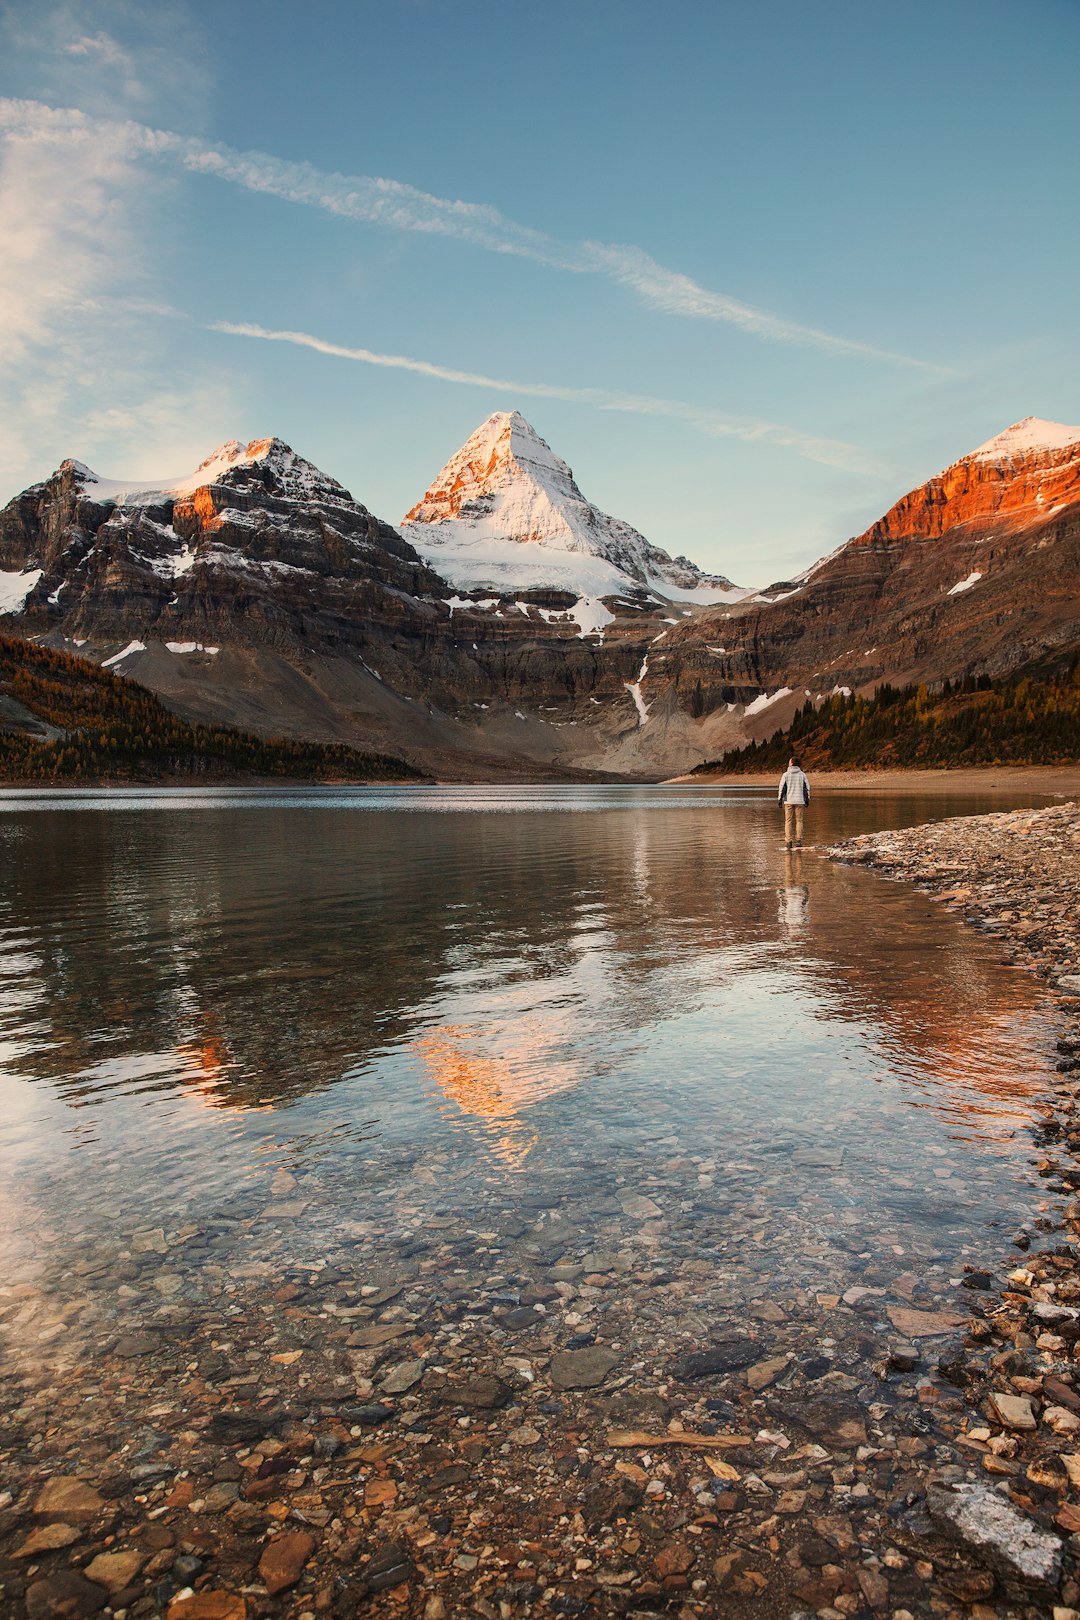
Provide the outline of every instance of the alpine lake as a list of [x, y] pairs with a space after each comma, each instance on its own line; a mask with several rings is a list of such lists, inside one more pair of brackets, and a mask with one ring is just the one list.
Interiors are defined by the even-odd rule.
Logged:
[[[93, 1487], [133, 1559], [109, 1612], [179, 1615], [189, 1587], [236, 1592], [247, 1613], [610, 1613], [771, 1614], [788, 1525], [812, 1515], [827, 1549], [813, 1573], [844, 1564], [864, 1519], [877, 1554], [906, 1477], [956, 1440], [955, 1396], [937, 1370], [1016, 1234], [1052, 1227], [1055, 1201], [1038, 1180], [1034, 1134], [1054, 1070], [1053, 1029], [1038, 981], [1004, 963], [1000, 947], [910, 888], [826, 859], [821, 848], [853, 833], [1034, 802], [1031, 794], [816, 793], [802, 851], [785, 852], [772, 783], [756, 788], [701, 786], [0, 792], [0, 1511], [33, 1475], [77, 1476]], [[269, 1532], [285, 1529], [312, 1542], [293, 1579], [277, 1588], [258, 1564]], [[918, 1579], [900, 1558], [889, 1603], [921, 1614]], [[28, 1557], [0, 1590], [20, 1615]]]

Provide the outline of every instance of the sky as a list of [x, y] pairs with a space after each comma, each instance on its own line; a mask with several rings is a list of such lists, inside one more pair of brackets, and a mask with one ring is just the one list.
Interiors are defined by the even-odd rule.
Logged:
[[1023, 416], [1080, 423], [1077, 154], [1080, 149], [1080, 7], [1075, 0], [909, 0], [903, 7], [806, 0], [558, 0], [479, 11], [456, 0], [308, 0], [307, 5], [231, 0], [0, 0], [0, 501], [75, 457], [105, 476], [152, 480], [189, 472], [222, 441], [279, 435], [381, 517], [397, 523], [474, 428], [493, 411], [519, 409], [572, 468], [585, 495], [662, 546], [749, 585], [784, 579], [871, 524], [902, 494]]

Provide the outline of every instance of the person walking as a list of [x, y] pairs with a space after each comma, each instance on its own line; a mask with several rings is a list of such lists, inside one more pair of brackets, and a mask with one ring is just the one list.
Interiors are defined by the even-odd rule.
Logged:
[[809, 783], [798, 758], [793, 756], [779, 784], [778, 804], [784, 806], [785, 818], [785, 849], [802, 848], [805, 808], [810, 802]]

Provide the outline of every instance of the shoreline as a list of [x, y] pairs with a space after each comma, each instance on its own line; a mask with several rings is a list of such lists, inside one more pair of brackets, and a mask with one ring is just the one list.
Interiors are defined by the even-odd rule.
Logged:
[[[1030, 789], [1045, 793], [1080, 797], [1080, 764], [1053, 766], [968, 766], [919, 770], [879, 770], [815, 771], [811, 777], [811, 789], [865, 791], [885, 788], [904, 792], [967, 789], [975, 788], [1008, 791]], [[683, 775], [669, 779], [672, 784], [752, 786], [777, 783], [778, 776], [775, 771], [726, 775], [719, 773]]]
[[[1044, 1216], [1035, 1226], [1064, 1236], [1053, 1248], [1030, 1253], [1031, 1236], [1023, 1231], [1012, 1240], [1014, 1254], [995, 1268], [1007, 1274], [998, 1282], [986, 1271], [987, 1298], [969, 1325], [962, 1351], [938, 1370], [961, 1389], [980, 1422], [968, 1432], [984, 1446], [983, 1466], [1028, 1517], [1060, 1535], [1072, 1566], [1080, 1550], [1080, 1116], [1080, 801], [1037, 809], [987, 813], [892, 831], [859, 835], [823, 851], [831, 860], [864, 866], [888, 879], [908, 883], [961, 916], [966, 924], [1002, 942], [1008, 963], [1044, 979], [1058, 1029], [1056, 1079], [1034, 1141], [1046, 1190], [1069, 1199], [1060, 1222]], [[1052, 1611], [1061, 1620], [1072, 1620], [1080, 1603], [1080, 1589], [1073, 1575], [1067, 1598]]]
[[[464, 778], [435, 774], [423, 777], [325, 778], [277, 775], [234, 774], [102, 779], [14, 778], [0, 781], [0, 792], [115, 790], [158, 787], [186, 791], [207, 787], [369, 787], [396, 786], [435, 787], [608, 785], [634, 787], [681, 786], [776, 786], [776, 772], [696, 775], [690, 773], [672, 777], [634, 777], [582, 770], [553, 773], [530, 767], [500, 775], [494, 767], [491, 772]], [[1057, 766], [978, 766], [916, 770], [855, 770], [812, 773], [811, 790], [856, 792], [947, 793], [974, 789], [1012, 793], [1026, 789], [1047, 796], [1080, 797], [1080, 768], [1080, 764]]]

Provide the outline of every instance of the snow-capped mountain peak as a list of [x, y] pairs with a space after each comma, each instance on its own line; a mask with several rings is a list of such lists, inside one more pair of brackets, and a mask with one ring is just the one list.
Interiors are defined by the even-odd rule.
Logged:
[[589, 529], [595, 529], [596, 510], [585, 500], [568, 465], [560, 459], [518, 411], [493, 413], [447, 463], [422, 499], [407, 514], [403, 521], [438, 525], [453, 520], [476, 524], [498, 509], [500, 531], [505, 539], [553, 545], [564, 550], [593, 550], [588, 543]]
[[277, 436], [242, 442], [233, 439], [216, 448], [191, 474], [142, 481], [105, 479], [81, 462], [69, 460], [62, 463], [61, 472], [71, 472], [89, 495], [103, 504], [119, 507], [143, 507], [170, 502], [193, 494], [198, 489], [227, 481], [235, 482], [249, 472], [267, 481], [284, 497], [303, 501], [336, 504], [352, 499], [344, 487], [294, 451]]
[[1028, 417], [1004, 430], [962, 459], [996, 462], [1007, 461], [1018, 455], [1034, 454], [1076, 447], [1080, 451], [1080, 428], [1033, 417]]
[[511, 589], [550, 587], [595, 597], [637, 587], [652, 588], [662, 595], [709, 601], [726, 600], [734, 588], [721, 576], [706, 575], [682, 558], [675, 562], [630, 525], [603, 512], [583, 495], [569, 467], [518, 411], [493, 413], [448, 461], [420, 501], [404, 517], [401, 531], [426, 560], [457, 587]]

